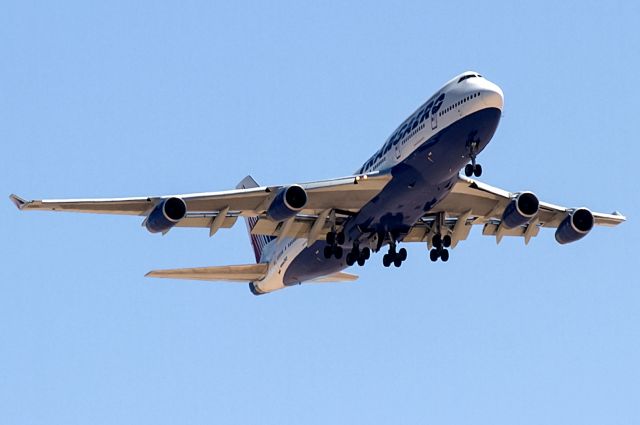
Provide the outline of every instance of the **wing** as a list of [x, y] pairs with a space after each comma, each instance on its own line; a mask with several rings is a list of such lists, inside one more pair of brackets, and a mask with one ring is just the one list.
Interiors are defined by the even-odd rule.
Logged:
[[[187, 206], [187, 214], [176, 227], [197, 227], [210, 228], [212, 235], [219, 227], [232, 227], [238, 216], [257, 216], [261, 219], [266, 218], [266, 210], [279, 192], [284, 186], [265, 186], [259, 187], [218, 192], [194, 193], [163, 196], [99, 199], [60, 199], [27, 201], [13, 194], [9, 197], [19, 210], [39, 210], [146, 216], [163, 200], [173, 197], [181, 198]], [[342, 216], [347, 216], [358, 211], [371, 199], [381, 191], [391, 178], [390, 174], [376, 172], [367, 174], [300, 184], [306, 190], [308, 201], [305, 207], [299, 214], [303, 223], [322, 216], [326, 219], [328, 215], [337, 213]], [[261, 225], [255, 232], [263, 234], [282, 234], [282, 230], [287, 230], [287, 234], [297, 228], [291, 228], [294, 220], [288, 223], [289, 229], [282, 228], [282, 223], [269, 221], [266, 230], [263, 219]]]
[[[438, 225], [446, 229], [441, 233], [447, 233], [451, 236], [453, 248], [461, 240], [466, 239], [473, 225], [483, 225], [483, 235], [495, 236], [498, 243], [505, 236], [519, 236], [524, 238], [525, 243], [529, 242], [531, 238], [538, 235], [540, 228], [557, 228], [575, 208], [569, 208], [540, 201], [538, 213], [526, 224], [509, 228], [502, 224], [502, 218], [506, 208], [518, 194], [501, 189], [467, 178], [459, 177], [450, 194], [446, 197], [416, 223], [404, 239], [407, 242], [414, 242], [425, 241], [430, 244], [431, 238], [436, 232]], [[617, 212], [609, 214], [593, 212], [594, 226], [615, 226], [625, 221], [625, 217]]]
[[151, 271], [144, 276], [148, 277], [194, 280], [213, 281], [248, 282], [262, 279], [266, 276], [268, 269], [268, 264], [264, 263], [250, 264], [240, 265], [187, 268], [160, 270], [155, 270]]

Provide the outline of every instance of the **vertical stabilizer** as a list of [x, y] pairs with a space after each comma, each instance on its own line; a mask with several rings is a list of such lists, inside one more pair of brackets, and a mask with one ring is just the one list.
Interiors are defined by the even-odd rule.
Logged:
[[[255, 235], [251, 233], [258, 220], [257, 216], [252, 217], [245, 217], [245, 220], [257, 264], [261, 259], [264, 247], [270, 242], [275, 239], [275, 237], [263, 235]], [[236, 187], [238, 189], [243, 189], [259, 187], [258, 183], [250, 176], [246, 176]]]

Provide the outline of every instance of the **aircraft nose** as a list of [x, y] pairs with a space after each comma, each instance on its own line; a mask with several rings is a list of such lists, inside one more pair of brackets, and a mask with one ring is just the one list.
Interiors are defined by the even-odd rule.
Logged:
[[503, 110], [504, 102], [504, 96], [502, 91], [499, 86], [491, 82], [487, 81], [482, 94], [483, 101], [487, 107], [494, 107]]

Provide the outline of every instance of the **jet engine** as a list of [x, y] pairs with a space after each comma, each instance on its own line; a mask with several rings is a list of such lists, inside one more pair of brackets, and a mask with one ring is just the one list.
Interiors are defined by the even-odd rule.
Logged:
[[563, 244], [574, 242], [582, 238], [588, 234], [593, 227], [594, 223], [594, 218], [592, 213], [586, 208], [578, 208], [569, 213], [569, 214], [558, 227], [555, 233], [555, 238], [558, 243]]
[[181, 220], [185, 217], [187, 210], [186, 203], [181, 198], [175, 197], [164, 199], [158, 204], [155, 207], [148, 216], [145, 222], [145, 225], [148, 231], [152, 233], [167, 232]]
[[535, 194], [531, 192], [522, 192], [515, 197], [506, 207], [502, 217], [502, 224], [509, 229], [517, 227], [529, 222], [538, 212], [539, 208], [539, 201]]
[[274, 221], [283, 221], [294, 216], [306, 206], [308, 198], [305, 189], [298, 185], [291, 185], [280, 190], [271, 203], [267, 211], [267, 216]]

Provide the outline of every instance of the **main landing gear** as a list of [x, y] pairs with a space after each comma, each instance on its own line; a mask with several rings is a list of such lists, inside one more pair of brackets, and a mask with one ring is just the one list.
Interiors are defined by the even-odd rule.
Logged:
[[[344, 232], [337, 232], [333, 230], [328, 232], [326, 238], [327, 244], [324, 248], [323, 254], [326, 259], [334, 257], [337, 259], [343, 258], [344, 250], [342, 246], [346, 240]], [[353, 243], [353, 247], [346, 255], [346, 262], [349, 267], [357, 263], [362, 267], [371, 255], [371, 249], [367, 247], [360, 249], [358, 241]]]
[[477, 141], [473, 141], [469, 143], [469, 155], [471, 159], [471, 163], [465, 166], [465, 175], [470, 178], [473, 174], [476, 177], [480, 177], [482, 174], [482, 169], [481, 165], [476, 163], [476, 154], [478, 142]]
[[353, 246], [352, 250], [346, 255], [346, 262], [348, 266], [352, 266], [357, 262], [359, 266], [364, 266], [365, 262], [370, 258], [371, 252], [370, 248], [366, 247], [360, 250], [358, 243], [356, 242]]
[[338, 232], [332, 231], [328, 232], [326, 238], [327, 244], [324, 248], [324, 256], [327, 260], [333, 256], [337, 259], [341, 259], [343, 255], [343, 249], [340, 245], [344, 244], [345, 240], [344, 232]]
[[433, 235], [432, 242], [433, 248], [430, 252], [430, 258], [433, 263], [439, 259], [440, 259], [444, 262], [447, 262], [449, 258], [449, 252], [447, 248], [451, 246], [451, 239], [450, 235], [446, 235], [443, 237], [439, 234]]
[[396, 251], [396, 242], [391, 242], [388, 253], [383, 256], [383, 263], [384, 267], [389, 267], [393, 263], [395, 267], [400, 267], [407, 258], [407, 252], [405, 248], [402, 248], [398, 251]]

